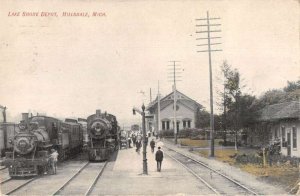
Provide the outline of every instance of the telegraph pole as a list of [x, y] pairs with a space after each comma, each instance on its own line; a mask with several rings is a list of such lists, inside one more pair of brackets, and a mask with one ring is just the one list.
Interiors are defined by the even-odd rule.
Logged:
[[171, 80], [173, 83], [173, 88], [174, 104], [173, 108], [174, 114], [173, 113], [174, 117], [174, 141], [176, 145], [177, 143], [177, 138], [178, 132], [177, 127], [176, 110], [176, 105], [177, 101], [176, 94], [176, 82], [181, 80], [176, 79], [182, 77], [178, 74], [182, 73], [178, 70], [182, 70], [178, 67], [181, 65], [175, 63], [181, 62], [179, 61], [169, 61], [173, 63], [172, 65], [168, 65], [173, 67], [169, 70], [172, 72], [170, 72], [172, 80]]
[[162, 134], [160, 133], [161, 129], [161, 125], [160, 122], [161, 124], [160, 119], [160, 99], [159, 84], [159, 80], [158, 82], [158, 96], [157, 94], [158, 102], [158, 107], [157, 122], [157, 127], [158, 131], [157, 129], [157, 134]]
[[212, 73], [212, 69], [211, 52], [223, 51], [219, 49], [212, 49], [212, 46], [222, 44], [217, 42], [212, 43], [212, 40], [218, 39], [222, 37], [215, 36], [213, 33], [221, 32], [221, 30], [217, 29], [211, 29], [219, 26], [222, 24], [212, 23], [210, 22], [213, 21], [221, 19], [219, 18], [210, 18], [208, 10], [207, 12], [207, 16], [206, 18], [202, 18], [196, 19], [196, 21], [200, 21], [201, 24], [197, 24], [196, 27], [205, 28], [206, 26], [206, 29], [201, 29], [200, 31], [196, 31], [196, 33], [202, 34], [200, 35], [206, 34], [206, 36], [204, 37], [196, 38], [196, 40], [207, 40], [207, 42], [208, 43], [196, 45], [199, 46], [207, 46], [207, 50], [201, 50], [196, 52], [208, 52], [209, 62], [209, 68], [210, 88], [210, 129], [211, 127], [210, 136], [211, 140], [210, 147], [210, 156], [214, 158], [214, 123], [213, 102], [213, 92]]
[[4, 110], [2, 111], [3, 117], [3, 123], [6, 123], [6, 111], [7, 107], [5, 105], [5, 107], [0, 105], [0, 109]]

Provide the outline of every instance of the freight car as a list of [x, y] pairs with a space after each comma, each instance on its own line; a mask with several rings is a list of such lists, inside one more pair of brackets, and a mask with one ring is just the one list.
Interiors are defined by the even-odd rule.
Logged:
[[47, 172], [49, 159], [50, 151], [53, 148], [57, 149], [59, 156], [59, 160], [64, 160], [81, 151], [82, 145], [82, 130], [80, 124], [72, 122], [63, 122], [55, 118], [44, 116], [35, 116], [28, 118], [28, 113], [22, 113], [22, 120], [19, 126], [20, 131], [16, 133], [11, 142], [13, 148], [11, 152], [6, 152], [6, 156], [3, 162], [3, 164], [9, 168], [9, 175], [12, 177], [18, 177], [35, 176]]
[[119, 148], [118, 146], [119, 142], [119, 129], [117, 120], [115, 116], [107, 113], [101, 113], [101, 111], [100, 110], [96, 110], [96, 114], [90, 115], [87, 119], [87, 130], [89, 137], [88, 150], [89, 156], [89, 160], [92, 161], [103, 161], [108, 159], [113, 152]]

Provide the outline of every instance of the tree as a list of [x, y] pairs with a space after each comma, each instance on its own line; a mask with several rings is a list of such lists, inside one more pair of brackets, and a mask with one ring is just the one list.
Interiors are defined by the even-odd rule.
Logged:
[[228, 93], [226, 87], [227, 77], [229, 74], [231, 70], [231, 67], [226, 63], [228, 62], [224, 61], [220, 68], [223, 76], [223, 89], [220, 91], [218, 93], [221, 98], [221, 99], [218, 105], [223, 112], [223, 113], [221, 116], [222, 120], [221, 123], [223, 131], [223, 135], [222, 133], [223, 139], [223, 143], [226, 147], [227, 143], [227, 126], [228, 128], [227, 122], [228, 124], [227, 117], [227, 108], [229, 101], [230, 103], [230, 98], [228, 95]]
[[294, 82], [292, 81], [287, 81], [287, 83], [288, 83], [286, 87], [285, 87], [282, 89], [286, 92], [291, 92], [296, 91], [300, 89], [300, 80]]
[[197, 108], [196, 116], [196, 120], [195, 124], [196, 128], [206, 128], [210, 126], [210, 115], [207, 111], [203, 109]]
[[[227, 128], [230, 128], [229, 127], [234, 130], [235, 134], [235, 144], [238, 144], [237, 143], [237, 133], [240, 127], [239, 116], [239, 109], [240, 111], [239, 101], [241, 94], [240, 75], [237, 69], [232, 69], [230, 65], [229, 65], [225, 60], [221, 66], [221, 70], [224, 77], [224, 80], [223, 87], [224, 85], [222, 102], [223, 106], [223, 121], [222, 126], [224, 130], [223, 138], [224, 140], [224, 144], [226, 144], [226, 138]], [[237, 145], [235, 145], [235, 146], [237, 150]]]
[[300, 80], [293, 82], [288, 81], [286, 86], [282, 89], [276, 89], [270, 90], [266, 92], [257, 100], [256, 105], [258, 105], [261, 109], [268, 105], [287, 102], [292, 101], [298, 101], [300, 98]]
[[235, 139], [235, 149], [237, 149], [237, 138], [239, 130], [250, 128], [254, 123], [258, 116], [257, 110], [258, 112], [257, 106], [253, 103], [256, 103], [256, 97], [248, 94], [243, 94], [242, 90], [245, 86], [241, 85], [241, 79], [239, 71], [236, 69], [232, 69], [230, 65], [226, 61], [225, 60], [221, 66], [221, 70], [224, 78], [223, 87], [223, 92], [219, 93], [222, 97], [221, 101], [219, 105], [223, 107], [222, 122], [221, 122], [223, 130], [223, 138], [225, 146], [226, 144], [226, 135], [229, 130], [233, 130]]

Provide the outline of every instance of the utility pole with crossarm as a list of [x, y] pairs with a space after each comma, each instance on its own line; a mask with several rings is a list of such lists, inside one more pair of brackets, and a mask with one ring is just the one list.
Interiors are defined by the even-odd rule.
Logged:
[[177, 105], [176, 100], [177, 102], [176, 87], [176, 82], [181, 81], [181, 80], [177, 79], [183, 77], [179, 74], [181, 74], [181, 69], [179, 64], [176, 64], [181, 61], [169, 61], [173, 63], [172, 65], [167, 65], [173, 68], [169, 69], [170, 72], [168, 73], [170, 74], [168, 78], [169, 78], [169, 81], [173, 82], [173, 91], [174, 103], [173, 110], [174, 118], [173, 122], [174, 121], [173, 125], [174, 129], [174, 143], [177, 144], [177, 137], [179, 129], [178, 131], [177, 126], [177, 122], [176, 113]]
[[2, 111], [3, 115], [3, 122], [6, 123], [6, 111], [7, 107], [4, 107], [0, 105], [0, 109], [4, 110]]
[[220, 36], [216, 36], [215, 33], [221, 32], [221, 30], [216, 28], [217, 27], [221, 25], [221, 24], [216, 23], [212, 23], [212, 21], [215, 21], [221, 19], [219, 18], [212, 18], [209, 16], [209, 12], [207, 10], [207, 16], [206, 18], [202, 18], [196, 19], [196, 21], [202, 23], [195, 26], [200, 28], [200, 31], [196, 31], [196, 33], [201, 35], [203, 36], [195, 39], [198, 40], [207, 40], [207, 43], [201, 44], [196, 45], [201, 47], [206, 46], [207, 46], [207, 50], [200, 50], [196, 52], [208, 52], [209, 62], [209, 68], [210, 88], [210, 126], [211, 130], [210, 135], [211, 142], [210, 143], [210, 156], [214, 158], [214, 123], [213, 102], [213, 90], [212, 75], [212, 71], [211, 52], [223, 51], [220, 49], [212, 49], [212, 46], [222, 44], [219, 42], [214, 42], [211, 40], [217, 40], [221, 38]]

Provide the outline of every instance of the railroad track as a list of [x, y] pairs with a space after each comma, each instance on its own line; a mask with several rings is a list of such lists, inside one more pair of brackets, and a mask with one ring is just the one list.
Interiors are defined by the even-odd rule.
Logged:
[[1, 179], [0, 177], [1, 181], [0, 184], [3, 184], [11, 178], [8, 173], [8, 171], [2, 170], [0, 170], [0, 175]]
[[3, 195], [9, 195], [13, 193], [30, 183], [38, 178], [39, 177], [35, 177], [35, 178], [28, 179], [24, 179], [14, 180], [11, 178], [5, 180], [1, 182], [1, 191]]
[[8, 167], [1, 167], [0, 170], [0, 171], [3, 170], [4, 170]]
[[[90, 194], [99, 178], [104, 170], [105, 166], [106, 166], [107, 162], [97, 163], [91, 163], [89, 162], [86, 164], [77, 172], [70, 178], [56, 191], [51, 195], [85, 195], [85, 196]], [[94, 172], [97, 171], [99, 172]]]
[[163, 146], [169, 151], [165, 151], [165, 155], [166, 154], [184, 167], [209, 188], [213, 191], [213, 194], [222, 195], [259, 195], [259, 194], [239, 182], [220, 172], [210, 167], [204, 163], [191, 157], [187, 155], [170, 148]]
[[4, 184], [9, 181], [13, 179], [10, 177], [0, 182], [1, 185]]

